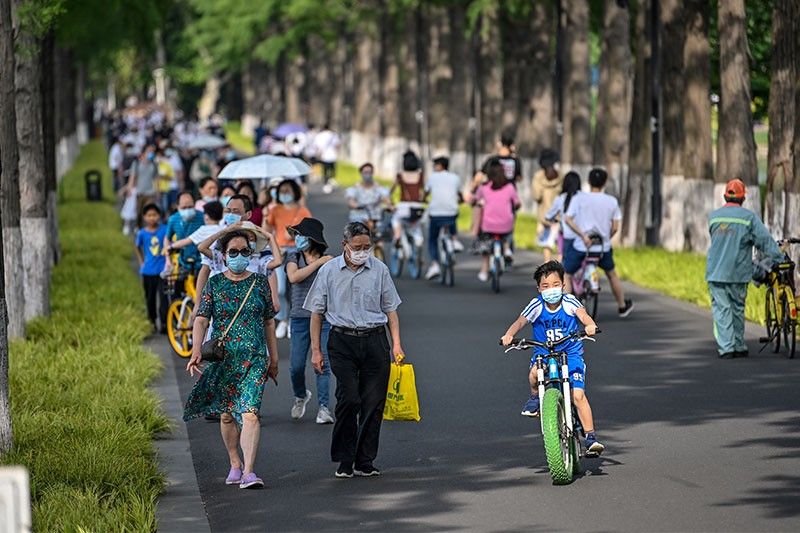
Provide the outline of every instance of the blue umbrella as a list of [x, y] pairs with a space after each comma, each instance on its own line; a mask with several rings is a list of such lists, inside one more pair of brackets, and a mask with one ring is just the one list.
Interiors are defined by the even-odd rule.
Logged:
[[304, 133], [308, 131], [307, 127], [301, 124], [291, 123], [285, 123], [280, 125], [272, 131], [272, 136], [279, 138], [284, 138], [289, 135], [295, 133]]

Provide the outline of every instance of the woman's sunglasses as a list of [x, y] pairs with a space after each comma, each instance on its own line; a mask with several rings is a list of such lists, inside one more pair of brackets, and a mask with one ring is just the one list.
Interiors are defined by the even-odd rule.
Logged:
[[249, 257], [253, 254], [253, 250], [248, 247], [240, 250], [234, 249], [230, 249], [227, 251], [227, 255], [232, 258], [240, 255], [240, 254], [244, 257]]

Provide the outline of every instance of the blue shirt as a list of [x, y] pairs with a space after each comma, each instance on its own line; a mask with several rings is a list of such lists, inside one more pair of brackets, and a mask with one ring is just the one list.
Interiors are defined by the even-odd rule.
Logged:
[[136, 247], [140, 249], [144, 258], [144, 262], [140, 268], [140, 274], [151, 276], [158, 275], [164, 270], [166, 259], [162, 254], [164, 238], [167, 230], [165, 225], [161, 224], [154, 232], [146, 229], [140, 229], [137, 233], [135, 241]]
[[[203, 213], [196, 210], [194, 217], [187, 221], [183, 220], [178, 212], [170, 216], [167, 222], [166, 233], [167, 239], [172, 240], [180, 240], [188, 237], [198, 229], [204, 225], [204, 220]], [[200, 255], [196, 246], [192, 244], [180, 250], [180, 263], [183, 268], [188, 266], [186, 260], [190, 258], [195, 260], [196, 264], [200, 264]]]
[[[540, 295], [534, 298], [523, 311], [520, 315], [527, 319], [532, 325], [532, 339], [539, 342], [554, 341], [558, 340], [573, 333], [579, 329], [580, 323], [576, 316], [576, 311], [583, 306], [577, 298], [570, 294], [564, 294], [559, 307], [555, 310], [550, 310]], [[566, 352], [568, 356], [583, 356], [583, 344], [579, 339], [574, 339], [557, 346], [557, 350]], [[540, 347], [534, 347], [534, 354], [548, 355], [548, 349]]]

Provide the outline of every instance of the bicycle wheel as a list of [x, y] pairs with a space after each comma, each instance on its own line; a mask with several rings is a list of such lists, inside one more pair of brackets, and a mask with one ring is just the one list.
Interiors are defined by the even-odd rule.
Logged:
[[409, 259], [409, 274], [411, 278], [416, 280], [420, 279], [422, 272], [423, 266], [422, 251], [420, 247], [414, 246], [412, 249], [412, 253]]
[[565, 485], [571, 483], [573, 479], [573, 455], [574, 451], [570, 443], [572, 439], [567, 433], [565, 418], [563, 397], [561, 391], [556, 388], [551, 388], [546, 390], [541, 410], [543, 438], [547, 462], [549, 467], [553, 484], [558, 485]]
[[591, 317], [595, 319], [597, 315], [598, 301], [598, 293], [592, 289], [591, 284], [589, 281], [584, 280], [583, 285], [583, 291], [582, 298], [584, 306]]
[[185, 358], [190, 356], [192, 351], [192, 325], [189, 319], [193, 310], [193, 303], [187, 299], [184, 306], [184, 301], [177, 300], [172, 302], [167, 313], [167, 335], [171, 346], [177, 355]]
[[794, 358], [796, 345], [796, 319], [792, 317], [792, 309], [788, 297], [794, 297], [790, 290], [786, 290], [781, 298], [782, 320], [782, 331], [785, 351], [788, 359]]
[[572, 413], [573, 419], [573, 433], [570, 442], [570, 452], [572, 456], [573, 466], [572, 471], [574, 476], [583, 474], [583, 471], [581, 463], [581, 439], [583, 435], [583, 431], [577, 411], [573, 405]]
[[765, 322], [767, 334], [766, 339], [773, 344], [773, 352], [778, 353], [780, 349], [780, 324], [778, 320], [779, 314], [777, 310], [777, 306], [773, 289], [769, 287], [766, 293], [765, 316]]
[[442, 272], [443, 279], [448, 287], [454, 287], [454, 265], [453, 256], [447, 251], [447, 263]]
[[502, 258], [493, 257], [493, 267], [491, 270], [491, 281], [492, 289], [494, 293], [499, 293], [500, 289], [500, 278], [502, 266], [501, 264]]
[[397, 278], [401, 276], [403, 271], [404, 263], [402, 248], [393, 245], [392, 247], [390, 259], [390, 271], [393, 277]]

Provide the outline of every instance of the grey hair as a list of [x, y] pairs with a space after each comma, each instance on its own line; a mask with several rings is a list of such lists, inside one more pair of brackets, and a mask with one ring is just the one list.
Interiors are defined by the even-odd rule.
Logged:
[[372, 241], [372, 235], [370, 230], [364, 223], [360, 222], [352, 222], [347, 224], [344, 228], [343, 237], [346, 242], [348, 242], [357, 236], [364, 235], [369, 236]]

